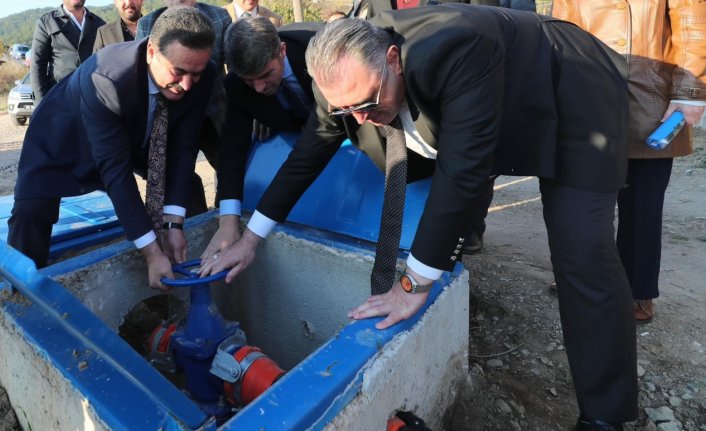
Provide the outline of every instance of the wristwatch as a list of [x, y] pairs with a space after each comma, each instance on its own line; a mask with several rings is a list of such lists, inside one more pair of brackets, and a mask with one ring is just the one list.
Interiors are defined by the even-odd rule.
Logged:
[[411, 275], [407, 273], [403, 273], [400, 277], [400, 283], [403, 290], [408, 293], [414, 294], [421, 293], [425, 293], [430, 291], [433, 283], [431, 283], [424, 285], [419, 284]]

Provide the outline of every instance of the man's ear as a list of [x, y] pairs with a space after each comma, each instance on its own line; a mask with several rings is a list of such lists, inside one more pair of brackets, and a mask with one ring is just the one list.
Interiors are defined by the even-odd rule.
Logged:
[[388, 49], [386, 53], [386, 60], [388, 64], [392, 69], [395, 74], [400, 75], [402, 74], [401, 60], [400, 56], [399, 47], [395, 45], [391, 45]]
[[151, 40], [148, 40], [146, 54], [146, 61], [148, 65], [150, 64], [155, 54], [156, 49], [153, 44]]
[[284, 42], [280, 42], [280, 54], [282, 59], [284, 59], [286, 56], [286, 43]]

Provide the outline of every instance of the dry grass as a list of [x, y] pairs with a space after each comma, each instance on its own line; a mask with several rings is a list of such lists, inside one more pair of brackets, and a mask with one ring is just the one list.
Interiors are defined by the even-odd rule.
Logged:
[[15, 81], [23, 78], [30, 70], [22, 64], [18, 63], [13, 60], [9, 59], [0, 66], [0, 93], [7, 93], [11, 88], [15, 86]]
[[7, 95], [11, 88], [15, 87], [15, 81], [23, 78], [26, 73], [28, 73], [28, 69], [23, 65], [11, 59], [7, 59], [7, 61], [0, 65], [0, 112], [4, 113], [7, 109]]

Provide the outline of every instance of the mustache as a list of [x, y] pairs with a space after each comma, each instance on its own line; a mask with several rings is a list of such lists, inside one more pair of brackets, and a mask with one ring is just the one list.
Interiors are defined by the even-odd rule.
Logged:
[[180, 92], [184, 92], [186, 91], [181, 85], [177, 83], [172, 83], [174, 84], [167, 84], [166, 88], [171, 89], [173, 88]]

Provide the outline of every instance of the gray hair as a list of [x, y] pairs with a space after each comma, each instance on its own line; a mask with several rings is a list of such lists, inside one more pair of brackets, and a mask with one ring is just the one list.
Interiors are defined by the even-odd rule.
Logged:
[[226, 62], [229, 70], [239, 76], [250, 76], [258, 74], [263, 71], [269, 62], [279, 54], [281, 41], [275, 26], [266, 17], [255, 17], [238, 20], [229, 27], [225, 39]]
[[215, 34], [210, 19], [198, 10], [192, 7], [173, 7], [165, 10], [156, 21], [150, 35], [150, 40], [157, 48], [162, 55], [165, 55], [168, 48], [171, 44], [176, 42], [190, 49], [199, 50], [212, 49], [215, 41]]
[[376, 69], [383, 66], [387, 50], [393, 43], [392, 35], [385, 30], [360, 19], [339, 19], [329, 23], [310, 40], [306, 53], [306, 62], [308, 70], [318, 84], [328, 85], [336, 82], [343, 71], [340, 68], [340, 62], [349, 58], [362, 64], [371, 69]]

